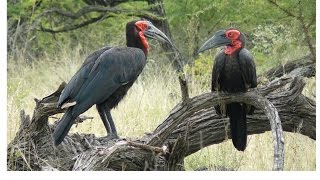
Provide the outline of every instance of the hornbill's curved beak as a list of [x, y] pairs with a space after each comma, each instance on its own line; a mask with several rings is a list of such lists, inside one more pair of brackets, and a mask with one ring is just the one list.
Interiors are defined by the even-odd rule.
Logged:
[[146, 37], [158, 40], [160, 41], [169, 43], [172, 47], [173, 45], [168, 37], [162, 32], [157, 28], [150, 22], [148, 22], [148, 28], [143, 32]]
[[198, 51], [198, 53], [200, 53], [204, 51], [209, 49], [218, 47], [230, 44], [232, 43], [232, 41], [226, 37], [225, 32], [227, 31], [223, 30], [220, 30], [215, 33], [213, 37], [212, 37], [203, 44]]

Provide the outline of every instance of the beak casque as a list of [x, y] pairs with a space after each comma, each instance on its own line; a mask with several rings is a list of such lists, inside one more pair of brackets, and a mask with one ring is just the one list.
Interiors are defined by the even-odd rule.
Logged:
[[212, 37], [208, 40], [199, 48], [198, 53], [200, 53], [204, 51], [209, 49], [218, 47], [223, 46], [229, 44], [233, 43], [232, 42], [230, 39], [226, 38], [225, 33], [227, 31], [223, 30], [220, 30], [215, 33], [213, 37]]
[[149, 38], [155, 39], [160, 41], [168, 43], [172, 46], [173, 46], [172, 42], [171, 41], [166, 35], [157, 28], [150, 22], [148, 24], [149, 28], [144, 31], [144, 35]]

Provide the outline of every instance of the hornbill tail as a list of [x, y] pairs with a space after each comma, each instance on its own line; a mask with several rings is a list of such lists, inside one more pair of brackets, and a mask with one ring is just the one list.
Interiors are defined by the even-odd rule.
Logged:
[[64, 138], [68, 133], [72, 125], [75, 118], [72, 115], [72, 109], [74, 108], [69, 108], [58, 123], [57, 126], [54, 131], [53, 134], [54, 145], [57, 146], [62, 142]]
[[232, 103], [227, 105], [227, 113], [230, 119], [231, 133], [232, 137], [232, 141], [235, 148], [239, 151], [244, 151], [246, 147], [247, 141], [247, 135], [246, 116], [246, 110], [244, 106], [243, 106], [239, 103]]

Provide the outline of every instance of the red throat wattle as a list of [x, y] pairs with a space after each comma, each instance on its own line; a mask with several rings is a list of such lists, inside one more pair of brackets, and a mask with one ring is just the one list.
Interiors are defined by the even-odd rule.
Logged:
[[147, 53], [148, 55], [149, 46], [146, 38], [143, 33], [143, 32], [148, 26], [148, 24], [144, 21], [137, 21], [135, 24], [137, 28], [139, 31], [138, 33], [141, 41], [144, 47], [144, 49], [143, 49], [146, 55]]
[[233, 41], [231, 46], [229, 45], [225, 47], [225, 54], [230, 55], [237, 51], [237, 50], [241, 49], [242, 45], [243, 44], [239, 41]]
[[225, 47], [225, 54], [230, 55], [234, 53], [238, 50], [242, 48], [242, 44], [240, 40], [237, 39], [240, 37], [240, 33], [239, 31], [234, 29], [229, 29], [231, 30], [226, 31], [226, 37], [232, 41], [232, 44]]

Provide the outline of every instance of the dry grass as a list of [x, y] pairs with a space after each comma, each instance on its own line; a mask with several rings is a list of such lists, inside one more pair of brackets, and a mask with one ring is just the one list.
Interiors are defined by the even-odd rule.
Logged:
[[[248, 136], [248, 146], [244, 152], [237, 151], [233, 146], [231, 141], [229, 140], [223, 143], [205, 148], [185, 159], [186, 169], [189, 170], [196, 170], [205, 167], [209, 167], [209, 170], [215, 170], [223, 168], [226, 169], [252, 171], [271, 170], [273, 163], [273, 153], [272, 138], [271, 132], [261, 134]], [[285, 159], [284, 170], [291, 171], [301, 171], [308, 170], [306, 171], [316, 170], [316, 142], [307, 137], [299, 134], [289, 133], [285, 133]]]
[[[142, 74], [130, 90], [124, 100], [112, 112], [118, 132], [121, 137], [137, 137], [141, 136], [146, 132], [152, 131], [165, 118], [168, 113], [180, 100], [180, 93], [179, 84], [172, 68], [155, 61], [156, 57], [150, 57], [147, 65]], [[40, 98], [45, 96], [54, 91], [62, 81], [68, 81], [78, 68], [83, 60], [85, 56], [80, 56], [80, 47], [72, 51], [63, 50], [54, 57], [45, 57], [37, 62], [28, 63], [21, 58], [18, 65], [12, 59], [8, 63], [8, 94], [7, 98], [8, 120], [8, 135], [7, 141], [10, 142], [14, 137], [19, 125], [19, 118], [20, 110], [24, 109], [27, 114], [32, 114], [35, 104], [32, 98]], [[248, 146], [245, 152], [237, 152], [230, 141], [229, 141], [203, 149], [185, 159], [185, 166], [187, 170], [194, 170], [207, 167], [211, 170], [226, 168], [238, 170], [272, 170], [273, 150], [270, 132], [264, 134], [249, 136]], [[316, 170], [316, 142], [302, 135], [290, 133], [285, 133], [285, 170]], [[71, 132], [94, 133], [98, 136], [102, 136], [106, 135], [106, 131], [94, 106], [84, 114], [95, 118], [72, 128]], [[210, 90], [209, 86], [198, 85], [194, 80], [190, 85], [190, 89], [191, 97]], [[313, 92], [314, 85], [311, 84], [311, 90], [306, 90], [306, 92]], [[206, 78], [200, 81], [209, 83], [210, 79]]]

